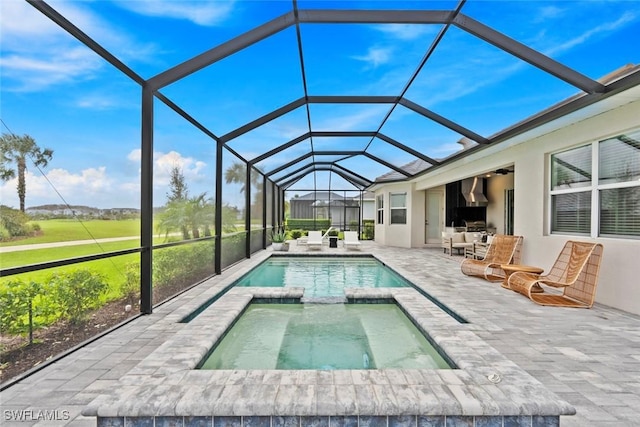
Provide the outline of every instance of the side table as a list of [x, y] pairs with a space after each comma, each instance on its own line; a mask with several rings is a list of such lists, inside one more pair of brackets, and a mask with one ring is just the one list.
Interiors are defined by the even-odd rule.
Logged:
[[[514, 264], [504, 264], [499, 267], [504, 271], [505, 275], [504, 281], [501, 285], [502, 287], [507, 289], [511, 289], [508, 284], [508, 280], [511, 274], [515, 272], [521, 271], [536, 274], [540, 274], [545, 270], [538, 267], [526, 265]], [[542, 288], [533, 290], [532, 288], [532, 292], [542, 292]]]

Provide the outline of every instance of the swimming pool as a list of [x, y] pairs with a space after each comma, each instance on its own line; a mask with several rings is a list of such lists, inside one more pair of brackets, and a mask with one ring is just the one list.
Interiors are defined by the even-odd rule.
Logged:
[[[224, 274], [205, 282], [203, 292], [167, 316], [177, 322], [189, 316], [192, 321], [158, 333], [171, 335], [164, 343], [142, 360], [116, 383], [104, 390], [82, 413], [86, 416], [98, 416], [98, 425], [152, 425], [189, 425], [198, 420], [210, 425], [298, 425], [383, 425], [409, 426], [432, 425], [473, 425], [502, 426], [507, 424], [557, 426], [561, 415], [575, 413], [575, 409], [542, 386], [539, 382], [491, 347], [466, 324], [456, 321], [432, 300], [421, 295], [418, 288], [429, 285], [428, 280], [409, 287], [385, 288], [348, 288], [346, 292], [348, 301], [367, 305], [377, 298], [385, 304], [392, 300], [421, 332], [425, 331], [456, 366], [451, 369], [412, 369], [408, 368], [358, 369], [197, 369], [198, 365], [211, 349], [221, 342], [248, 307], [257, 300], [280, 301], [300, 301], [303, 288], [263, 287], [234, 287], [235, 283], [268, 257], [259, 255]], [[439, 290], [450, 291], [447, 285]]]
[[[280, 299], [280, 302], [326, 302], [341, 303], [348, 302], [349, 298], [345, 293], [345, 289], [387, 289], [412, 288], [458, 322], [465, 324], [467, 320], [422, 288], [415, 285], [371, 255], [345, 256], [271, 255], [241, 276], [236, 278], [221, 291], [217, 293], [200, 305], [197, 309], [180, 319], [180, 323], [189, 323], [208, 307], [233, 288], [266, 288], [303, 289], [302, 295]], [[358, 302], [367, 302], [358, 297]]]
[[316, 256], [294, 257], [272, 256], [237, 282], [235, 286], [242, 287], [304, 287], [304, 298], [340, 297], [344, 296], [344, 289], [348, 287], [387, 288], [406, 287], [411, 286], [406, 280], [376, 259], [370, 256], [348, 257], [324, 257]]
[[206, 357], [199, 369], [316, 369], [323, 370], [346, 369], [383, 369], [387, 368], [418, 369], [448, 369], [450, 365], [399, 308], [396, 304], [260, 304], [252, 303], [215, 348], [211, 355]]

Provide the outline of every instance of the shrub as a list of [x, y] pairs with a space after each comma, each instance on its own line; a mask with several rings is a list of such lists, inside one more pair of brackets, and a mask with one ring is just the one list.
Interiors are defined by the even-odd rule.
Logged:
[[34, 300], [41, 291], [41, 284], [34, 282], [26, 283], [20, 280], [11, 280], [0, 283], [0, 330], [15, 334], [29, 333], [29, 344], [33, 343], [34, 318], [37, 314], [34, 305]]
[[27, 215], [20, 211], [3, 205], [0, 208], [0, 224], [4, 230], [8, 233], [8, 237], [28, 236], [32, 230], [30, 226], [27, 223], [29, 219]]
[[79, 269], [61, 273], [54, 274], [50, 279], [48, 286], [53, 297], [55, 307], [61, 318], [66, 319], [73, 323], [77, 323], [83, 320], [87, 312], [91, 309], [101, 305], [100, 296], [108, 290], [109, 286], [104, 280], [102, 276], [85, 269]]
[[298, 219], [300, 218], [293, 219], [289, 218], [286, 225], [288, 229], [314, 230], [318, 230], [324, 228], [325, 230], [329, 228], [330, 224], [330, 219]]
[[126, 298], [127, 302], [133, 305], [139, 300], [140, 282], [140, 262], [133, 262], [125, 265], [124, 270], [125, 280], [120, 284], [119, 291], [122, 296]]
[[362, 234], [363, 234], [362, 238], [366, 240], [372, 240], [374, 239], [375, 231], [375, 227], [374, 220], [363, 220], [363, 227]]
[[154, 286], [163, 286], [178, 283], [194, 283], [213, 274], [214, 244], [212, 239], [207, 241], [160, 249], [155, 251], [153, 257], [153, 282]]
[[235, 234], [222, 237], [222, 244], [221, 263], [223, 268], [224, 268], [232, 264], [245, 258], [246, 254], [245, 239], [245, 234]]
[[292, 230], [290, 233], [292, 239], [297, 239], [301, 237], [303, 232], [301, 231], [303, 230]]

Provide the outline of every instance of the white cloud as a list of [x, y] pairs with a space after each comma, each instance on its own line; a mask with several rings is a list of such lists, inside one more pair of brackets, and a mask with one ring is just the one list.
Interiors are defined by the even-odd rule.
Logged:
[[[179, 153], [175, 151], [171, 151], [168, 153], [158, 152], [154, 152], [154, 185], [157, 187], [165, 187], [169, 184], [171, 170], [175, 167], [179, 167], [184, 175], [187, 182], [194, 181], [199, 181], [204, 178], [203, 171], [207, 164], [191, 157], [184, 157]], [[137, 149], [131, 151], [126, 158], [131, 161], [139, 164], [141, 157], [141, 150]]]
[[209, 2], [197, 1], [183, 1], [139, 0], [136, 1], [126, 0], [115, 2], [118, 6], [132, 12], [147, 16], [187, 20], [202, 26], [211, 26], [216, 25], [224, 21], [232, 13], [234, 1], [213, 1]]
[[385, 64], [389, 62], [392, 56], [392, 48], [370, 47], [366, 55], [358, 56], [352, 56], [352, 58], [361, 61], [366, 62], [371, 68], [376, 68], [381, 65]]
[[[71, 205], [78, 204], [100, 207], [109, 207], [107, 206], [99, 206], [99, 202], [104, 201], [107, 197], [115, 201], [120, 201], [122, 195], [114, 185], [113, 181], [107, 174], [106, 167], [85, 169], [76, 174], [64, 169], [59, 168], [48, 171], [45, 176], [28, 171], [25, 175], [26, 189], [26, 207], [47, 204], [61, 204], [65, 201]], [[15, 207], [19, 207], [19, 201], [16, 190], [17, 178], [4, 182], [0, 190], [3, 204]]]
[[339, 114], [341, 115], [330, 114], [324, 117], [317, 118], [318, 114], [312, 116], [312, 122], [315, 129], [339, 131], [375, 130], [375, 127], [378, 126], [385, 114], [390, 109], [390, 105], [370, 105], [359, 107], [357, 111], [350, 114]]
[[7, 34], [26, 37], [42, 38], [45, 43], [48, 37], [60, 32], [59, 27], [31, 6], [26, 1], [10, 0], [6, 0], [1, 3], [0, 25], [3, 36], [3, 45], [7, 46], [6, 43], [11, 41], [6, 39]]
[[103, 110], [108, 110], [122, 106], [121, 105], [121, 101], [112, 97], [108, 95], [94, 94], [83, 96], [75, 100], [75, 106], [86, 109]]
[[85, 48], [77, 47], [78, 48], [64, 49], [54, 53], [49, 51], [47, 56], [36, 55], [30, 56], [22, 53], [8, 55], [0, 58], [0, 66], [4, 72], [2, 77], [12, 79], [17, 83], [13, 85], [4, 83], [14, 91], [36, 91], [58, 84], [91, 78], [104, 64], [100, 59]]
[[387, 24], [375, 26], [378, 31], [382, 32], [396, 39], [407, 41], [414, 40], [431, 34], [435, 34], [439, 28], [439, 26], [428, 25], [424, 24]]
[[[140, 207], [140, 183], [139, 176], [131, 180], [110, 174], [106, 166], [86, 168], [77, 172], [59, 168], [46, 171], [46, 176], [28, 171], [25, 176], [26, 184], [26, 207], [47, 204], [60, 204], [83, 205], [101, 208], [124, 207]], [[158, 152], [154, 153], [154, 199], [162, 203], [169, 181], [171, 168], [177, 165], [181, 168], [192, 193], [197, 194], [203, 191], [198, 186], [207, 179], [203, 172], [207, 164], [190, 157], [185, 157], [174, 151], [167, 153]], [[0, 183], [0, 204], [17, 208], [19, 204], [17, 193], [17, 178]], [[140, 150], [132, 150], [126, 158], [138, 167], [140, 160]]]
[[[93, 78], [105, 68], [106, 62], [88, 48], [81, 45], [72, 37], [37, 10], [26, 2], [10, 0], [2, 2], [2, 12], [0, 16], [0, 24], [3, 49], [3, 55], [0, 59], [0, 65], [3, 69], [4, 89], [14, 91], [37, 91], [53, 86]], [[148, 61], [157, 49], [153, 45], [139, 43], [123, 29], [117, 28], [97, 14], [85, 7], [85, 3], [77, 2], [54, 1], [50, 4], [59, 12], [89, 36], [106, 47], [117, 46], [122, 60]]]
[[546, 50], [545, 54], [551, 56], [558, 55], [586, 42], [591, 38], [614, 32], [618, 30], [637, 19], [638, 15], [632, 12], [624, 12], [617, 20], [610, 22], [604, 22], [597, 26], [593, 27], [579, 35], [562, 43], [559, 43]]
[[567, 10], [567, 9], [559, 7], [555, 5], [545, 6], [541, 7], [538, 11], [538, 16], [533, 21], [539, 23], [552, 19], [556, 19], [563, 16]]

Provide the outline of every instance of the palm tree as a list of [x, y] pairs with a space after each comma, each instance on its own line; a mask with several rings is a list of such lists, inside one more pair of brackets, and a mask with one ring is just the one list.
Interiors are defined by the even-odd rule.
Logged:
[[188, 229], [186, 225], [186, 200], [174, 200], [167, 203], [164, 211], [158, 215], [159, 219], [158, 226], [157, 226], [159, 230], [164, 231], [166, 240], [171, 232], [177, 230], [181, 230], [183, 240], [188, 240], [190, 237]]
[[[28, 135], [19, 136], [5, 133], [0, 138], [0, 177], [3, 181], [7, 181], [17, 176], [18, 180], [17, 190], [20, 203], [20, 211], [25, 212], [26, 185], [25, 176], [27, 169], [27, 157], [31, 160], [36, 167], [46, 167], [53, 156], [53, 150], [47, 148], [43, 149], [37, 145], [34, 139]], [[13, 169], [10, 165], [15, 162], [16, 169]]]
[[215, 207], [211, 200], [206, 198], [206, 193], [186, 199], [174, 200], [167, 203], [166, 208], [163, 213], [159, 215], [159, 221], [158, 228], [165, 232], [165, 240], [173, 230], [181, 230], [184, 241], [192, 238], [196, 239], [200, 237], [200, 231], [202, 230], [205, 237], [211, 236], [211, 225], [215, 220]]
[[[246, 165], [236, 162], [234, 162], [225, 172], [225, 181], [227, 184], [234, 183], [242, 183], [240, 190], [241, 193], [245, 193], [246, 183]], [[252, 170], [250, 181], [253, 194], [254, 204], [256, 212], [251, 212], [252, 216], [259, 216], [262, 211], [262, 193], [263, 189], [262, 184], [261, 175]]]
[[225, 181], [227, 184], [234, 183], [242, 183], [240, 190], [241, 194], [245, 192], [246, 180], [246, 167], [243, 163], [235, 162], [225, 171]]
[[206, 192], [191, 198], [186, 201], [186, 207], [185, 211], [186, 215], [186, 222], [191, 228], [193, 238], [199, 238], [201, 228], [205, 231], [205, 235], [211, 235], [209, 226], [211, 222], [211, 204], [206, 198]]

